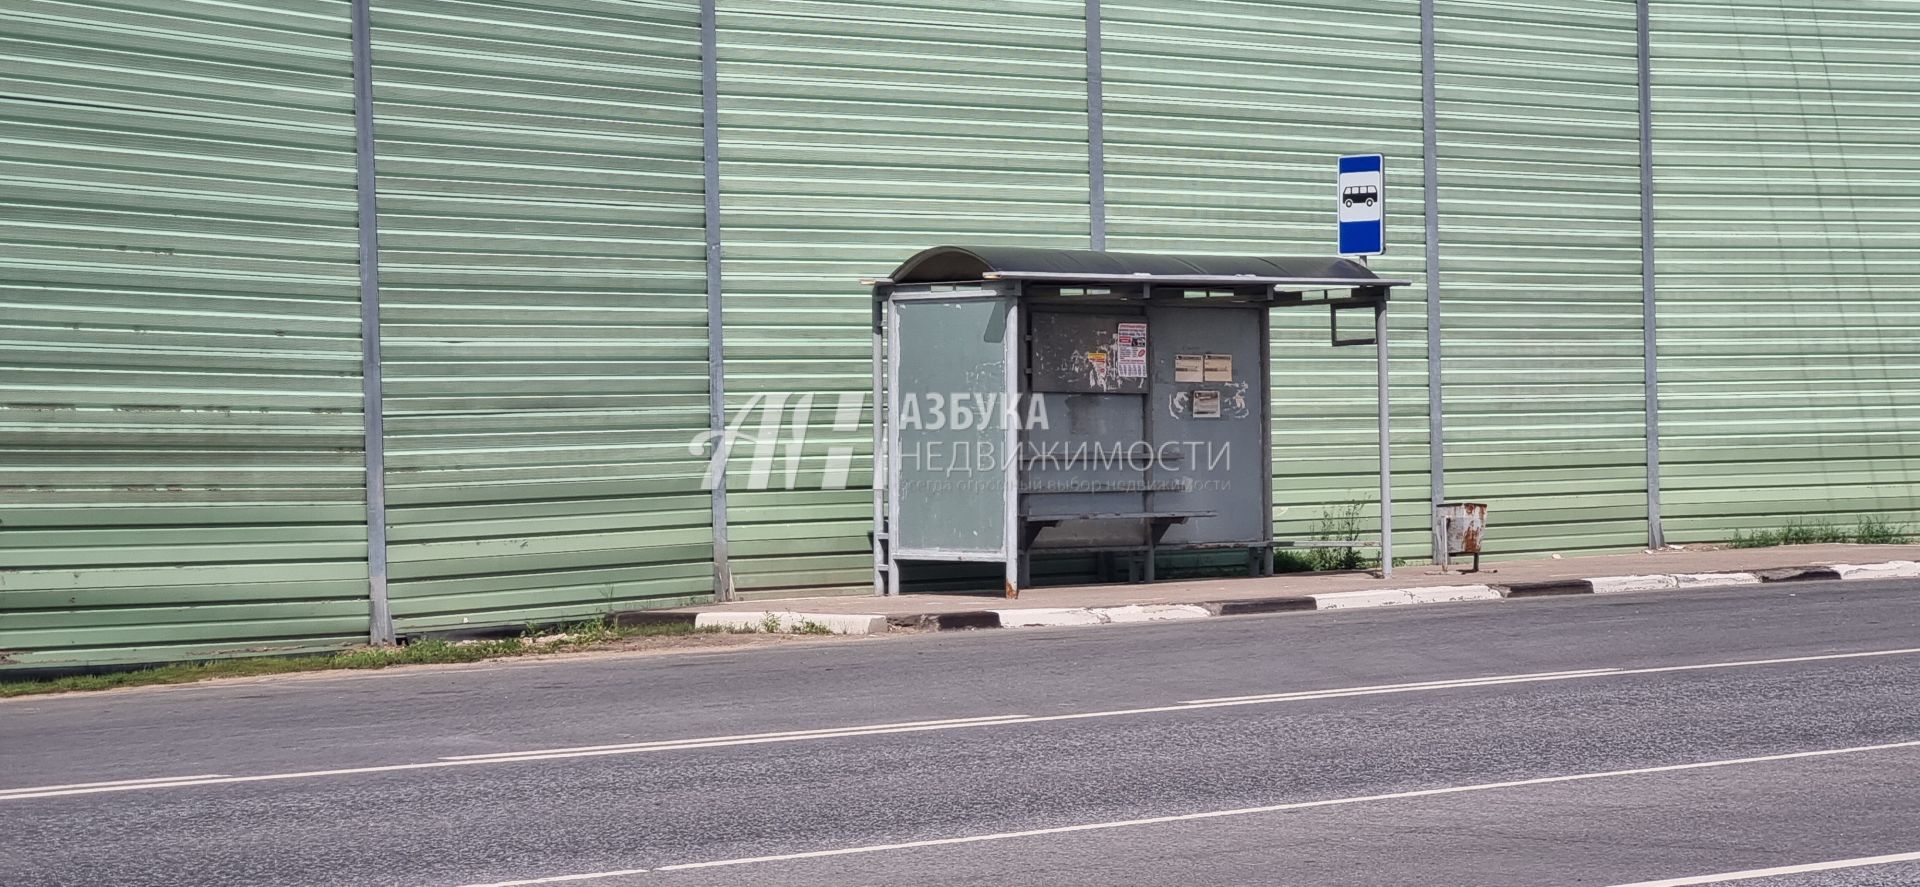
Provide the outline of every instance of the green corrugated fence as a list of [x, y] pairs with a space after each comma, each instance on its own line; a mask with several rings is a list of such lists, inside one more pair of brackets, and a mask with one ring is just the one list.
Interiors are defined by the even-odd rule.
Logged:
[[1639, 186], [1636, 21], [1634, 0], [1535, 0], [1531, 2], [1437, 2], [1437, 145], [1440, 158], [1440, 252], [1445, 326], [1442, 340], [1448, 496], [1492, 504], [1493, 539], [1502, 552], [1569, 552], [1645, 546], [1647, 533]]
[[[780, 449], [781, 467], [769, 489], [754, 489], [751, 466], [759, 447], [739, 445], [729, 466], [728, 531], [736, 586], [741, 597], [872, 590], [870, 414], [840, 409], [843, 397], [857, 410], [871, 387], [870, 298], [857, 279], [886, 272], [911, 253], [938, 243], [1008, 243], [1084, 249], [1089, 232], [1084, 34], [1080, 2], [1013, 0], [986, 5], [924, 0], [884, 4], [806, 0], [731, 0], [719, 6], [720, 190], [725, 262], [725, 364], [728, 404], [734, 416], [752, 407], [751, 429], [773, 414], [781, 430], [757, 436]], [[824, 483], [830, 450], [852, 448], [856, 457], [846, 484]], [[795, 473], [800, 490], [785, 490], [785, 447], [802, 432], [806, 443]]]
[[581, 618], [620, 609], [704, 600], [712, 586], [711, 499], [700, 485], [704, 466], [687, 445], [708, 423], [698, 5], [691, 0], [492, 3], [386, 0], [373, 7], [374, 110], [379, 184], [385, 428], [392, 606], [400, 633], [470, 625]]
[[0, 412], [0, 653], [20, 665], [192, 658], [253, 649], [321, 648], [365, 640], [368, 628], [352, 103], [346, 2], [243, 5], [153, 0], [116, 5], [34, 2], [12, 5], [0, 45]]
[[[1427, 558], [1430, 496], [1490, 502], [1496, 555], [1627, 550], [1649, 543], [1648, 453], [1657, 451], [1665, 535], [1689, 544], [1800, 521], [1920, 523], [1920, 299], [1910, 233], [1920, 222], [1920, 91], [1905, 60], [1920, 48], [1920, 10], [1898, 2], [1647, 0], [1651, 54], [1639, 55], [1637, 0], [1432, 0], [1354, 4], [1325, 0], [712, 1], [714, 32], [703, 33], [703, 0], [27, 0], [0, 37], [0, 668], [121, 663], [343, 646], [369, 636], [368, 513], [359, 236], [376, 223], [384, 467], [389, 597], [398, 633], [513, 625], [700, 600], [870, 591], [869, 276], [939, 242], [1085, 247], [1100, 229], [1114, 250], [1288, 254], [1328, 251], [1334, 155], [1378, 151], [1389, 156], [1389, 254], [1372, 263], [1383, 275], [1414, 278], [1390, 311], [1396, 552]], [[1305, 537], [1327, 509], [1374, 499], [1372, 351], [1330, 348], [1323, 314], [1274, 314], [1275, 531]], [[716, 367], [737, 429], [720, 527], [704, 480]], [[370, 18], [372, 157], [356, 157], [353, 4]], [[1101, 39], [1100, 171], [1091, 162], [1089, 15]], [[709, 313], [706, 198], [718, 188], [720, 313]], [[734, 586], [714, 588], [716, 531], [725, 534]], [[1642, 241], [1642, 172], [1653, 180], [1653, 252]], [[1435, 202], [1422, 201], [1424, 138], [1436, 144]], [[717, 45], [716, 82], [702, 82], [702, 39]], [[1641, 115], [1652, 119], [1651, 169], [1641, 169]], [[1649, 436], [1647, 374], [1658, 375], [1658, 420]], [[377, 219], [357, 215], [358, 188], [376, 189]], [[1427, 420], [1430, 397], [1444, 408], [1441, 440]], [[1642, 309], [1650, 256], [1656, 313]]]
[[[1110, 248], [1118, 250], [1240, 254], [1313, 254], [1329, 250], [1333, 158], [1349, 152], [1389, 155], [1389, 255], [1371, 261], [1377, 274], [1419, 280], [1422, 266], [1420, 17], [1417, 0], [1374, 3], [1358, 13], [1337, 2], [1160, 1], [1105, 4], [1103, 24]], [[1368, 515], [1378, 514], [1376, 369], [1373, 348], [1331, 348], [1327, 315], [1312, 308], [1273, 311], [1272, 376], [1275, 532], [1278, 539], [1309, 539], [1327, 510], [1363, 502]], [[1396, 555], [1425, 559], [1429, 551], [1424, 286], [1396, 289], [1390, 329]]]
[[1731, 531], [1775, 528], [1794, 518], [1850, 526], [1864, 516], [1912, 523], [1920, 474], [1920, 253], [1914, 246], [1920, 218], [1920, 84], [1911, 60], [1920, 47], [1920, 6], [1898, 2], [1798, 3], [1660, 2], [1652, 6], [1661, 385], [1662, 495], [1668, 535], [1679, 542], [1725, 539]]

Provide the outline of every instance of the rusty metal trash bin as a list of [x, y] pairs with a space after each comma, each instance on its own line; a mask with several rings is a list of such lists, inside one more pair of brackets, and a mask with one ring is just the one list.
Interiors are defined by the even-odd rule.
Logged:
[[1482, 540], [1486, 525], [1488, 505], [1481, 503], [1442, 503], [1436, 506], [1436, 522], [1441, 531], [1445, 550], [1442, 564], [1448, 564], [1455, 555], [1471, 554], [1473, 558], [1473, 572], [1479, 572]]

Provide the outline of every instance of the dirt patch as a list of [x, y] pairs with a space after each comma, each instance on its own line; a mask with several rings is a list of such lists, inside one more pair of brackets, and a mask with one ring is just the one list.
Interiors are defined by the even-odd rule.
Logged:
[[[202, 671], [193, 666], [163, 666], [148, 673], [126, 672], [116, 684], [64, 688], [56, 679], [43, 685], [9, 684], [8, 689], [27, 690], [17, 695], [0, 694], [0, 703], [138, 692], [188, 691], [236, 684], [262, 684], [327, 680], [359, 680], [416, 675], [449, 670], [481, 671], [512, 667], [537, 666], [543, 662], [726, 652], [872, 641], [887, 635], [862, 636], [700, 632], [688, 634], [641, 635], [581, 643], [552, 644], [559, 649], [528, 649], [466, 661], [397, 663], [368, 667], [341, 666], [326, 657], [293, 657], [269, 666], [273, 658], [232, 660], [208, 664]], [[222, 667], [270, 667], [267, 673], [220, 674]], [[895, 628], [894, 637], [919, 633]], [[399, 648], [361, 648], [391, 650]]]

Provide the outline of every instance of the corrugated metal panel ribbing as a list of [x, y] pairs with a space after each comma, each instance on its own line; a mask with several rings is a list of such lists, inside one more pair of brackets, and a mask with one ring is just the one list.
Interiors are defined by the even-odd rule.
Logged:
[[[797, 587], [862, 593], [871, 589], [869, 464], [871, 444], [868, 413], [839, 409], [844, 394], [857, 406], [871, 384], [868, 295], [850, 281], [892, 269], [902, 258], [931, 244], [959, 242], [1086, 248], [1089, 233], [1083, 4], [1074, 0], [1011, 0], [986, 7], [935, 0], [875, 4], [810, 0], [729, 0], [719, 9], [719, 52], [727, 397], [734, 418], [757, 398], [783, 398], [781, 441], [794, 440], [798, 404], [812, 394], [795, 490], [786, 490], [785, 447], [766, 489], [751, 489], [752, 444], [736, 447], [729, 481], [730, 541], [736, 581], [743, 598]], [[856, 459], [845, 490], [820, 490], [830, 451], [851, 449]], [[765, 412], [755, 412], [747, 428], [756, 431]]]
[[1920, 226], [1920, 92], [1913, 59], [1920, 44], [1920, 7], [1905, 2], [1659, 2], [1652, 6], [1663, 497], [1669, 538], [1682, 542], [1726, 539], [1731, 531], [1778, 528], [1792, 521], [1830, 522], [1849, 529], [1863, 516], [1920, 526], [1920, 260], [1915, 233]]
[[347, 3], [317, 0], [289, 10], [283, 4], [154, 0], [105, 4], [33, 1], [9, 4], [0, 50], [7, 81], [0, 112], [0, 403], [0, 648], [22, 665], [128, 662], [205, 656], [251, 648], [317, 648], [364, 640], [368, 626], [359, 371], [354, 152]]
[[1647, 543], [1636, 26], [1634, 0], [1532, 0], [1528, 2], [1441, 1], [1436, 4], [1437, 104], [1444, 322], [1443, 353], [1448, 494], [1492, 504], [1490, 541], [1503, 553], [1618, 549]]
[[[1389, 156], [1389, 255], [1372, 261], [1379, 274], [1419, 280], [1423, 264], [1419, 4], [1414, 0], [1370, 4], [1361, 12], [1339, 2], [1160, 2], [1103, 3], [1103, 27], [1110, 247], [1118, 249], [1245, 254], [1327, 253], [1334, 207], [1331, 159], [1343, 153], [1381, 152]], [[1325, 312], [1299, 309], [1274, 311], [1272, 364], [1275, 530], [1279, 539], [1308, 539], [1327, 511], [1358, 502], [1366, 515], [1377, 514], [1376, 384], [1373, 348], [1330, 348]], [[1424, 557], [1430, 546], [1423, 287], [1398, 290], [1389, 313], [1393, 387], [1396, 556]]]
[[380, 195], [381, 275], [393, 610], [401, 633], [458, 625], [577, 618], [622, 608], [702, 599], [711, 591], [710, 503], [690, 441], [708, 426], [697, 4], [693, 2], [383, 0], [374, 7], [375, 108]]

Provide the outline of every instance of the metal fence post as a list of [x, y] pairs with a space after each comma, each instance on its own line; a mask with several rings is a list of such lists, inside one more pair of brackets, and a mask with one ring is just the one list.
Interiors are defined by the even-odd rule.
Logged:
[[1102, 55], [1102, 20], [1100, 0], [1085, 0], [1085, 44], [1087, 85], [1089, 202], [1090, 220], [1090, 247], [1095, 250], [1106, 250], [1106, 190], [1104, 156], [1104, 109]]
[[[712, 458], [727, 459], [731, 448], [723, 436], [727, 432], [724, 371], [723, 272], [717, 105], [717, 21], [716, 0], [702, 0], [700, 12], [703, 159], [708, 358], [709, 368], [709, 433], [715, 449]], [[721, 465], [709, 475], [713, 478], [711, 501], [715, 600], [728, 602], [735, 594], [729, 554], [726, 465]]]
[[396, 639], [388, 592], [387, 531], [384, 477], [384, 407], [382, 382], [377, 187], [372, 91], [370, 0], [352, 0], [350, 26], [356, 145], [356, 185], [360, 284], [365, 474], [370, 615], [369, 638], [373, 644], [392, 644]]
[[1438, 506], [1445, 501], [1445, 431], [1443, 385], [1440, 248], [1436, 114], [1436, 82], [1434, 0], [1422, 0], [1420, 7], [1423, 143], [1423, 206], [1425, 230], [1424, 264], [1427, 323], [1426, 338], [1430, 492], [1432, 511], [1432, 561], [1444, 565], [1449, 561], [1445, 528], [1440, 519]]
[[1658, 344], [1655, 218], [1650, 67], [1651, 63], [1651, 33], [1649, 0], [1637, 0], [1637, 28], [1641, 237], [1642, 259], [1644, 410], [1645, 420], [1648, 546], [1656, 551], [1665, 546], [1661, 512]]

